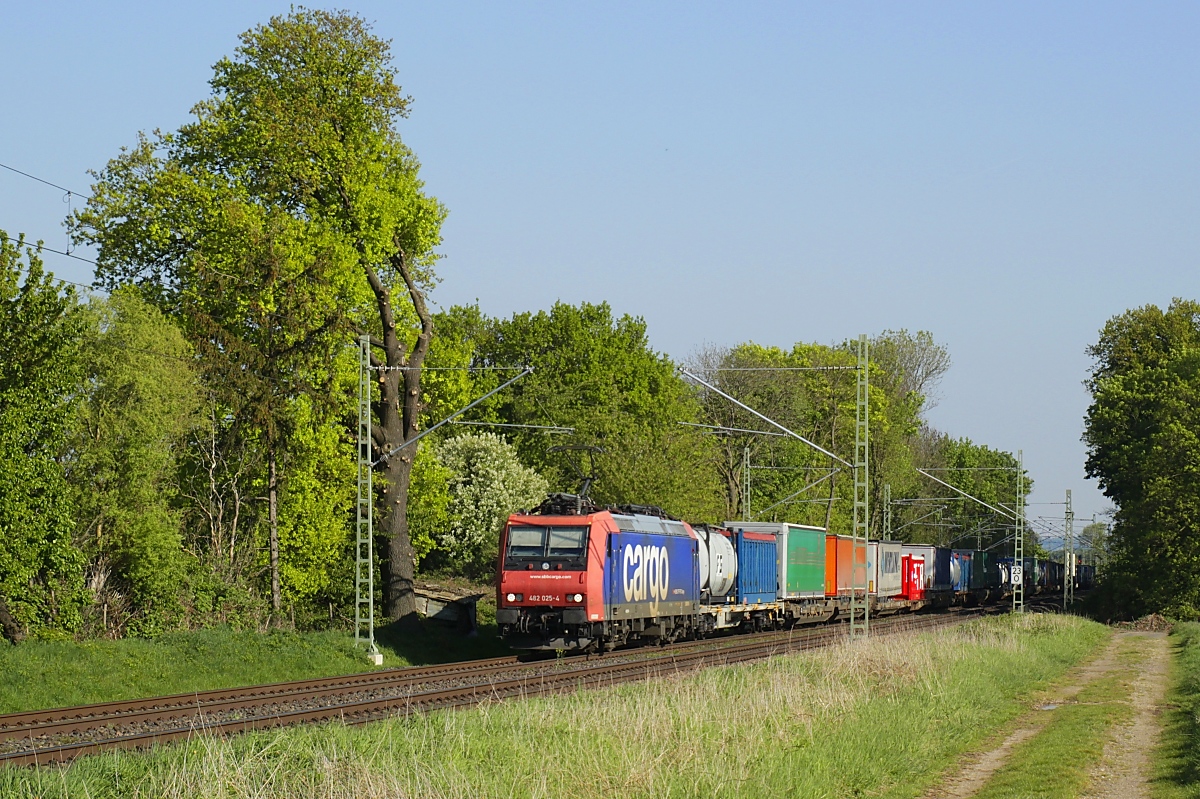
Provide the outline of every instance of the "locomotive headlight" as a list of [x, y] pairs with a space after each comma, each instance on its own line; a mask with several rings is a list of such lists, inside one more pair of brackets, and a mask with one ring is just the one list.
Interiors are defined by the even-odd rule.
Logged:
[[508, 593], [506, 596], [506, 600], [509, 602], [515, 602], [516, 600], [516, 594], [512, 593]]
[[583, 598], [583, 594], [576, 593], [571, 597], [573, 601], [577, 603], [582, 602]]

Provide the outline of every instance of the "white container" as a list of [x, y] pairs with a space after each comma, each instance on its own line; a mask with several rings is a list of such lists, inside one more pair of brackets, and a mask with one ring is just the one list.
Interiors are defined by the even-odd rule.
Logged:
[[708, 588], [709, 580], [709, 563], [707, 542], [708, 532], [706, 528], [702, 527], [697, 527], [692, 529], [697, 539], [698, 547], [698, 565], [700, 580], [700, 588], [702, 591]]
[[901, 561], [903, 546], [899, 541], [870, 542], [868, 558], [868, 570], [871, 575], [874, 588], [871, 592], [886, 598], [898, 596], [902, 591]]

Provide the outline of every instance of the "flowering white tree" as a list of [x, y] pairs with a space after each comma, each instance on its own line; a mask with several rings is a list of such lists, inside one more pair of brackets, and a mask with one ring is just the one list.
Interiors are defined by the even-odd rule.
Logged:
[[460, 435], [444, 442], [438, 446], [438, 459], [451, 473], [448, 486], [451, 494], [449, 513], [451, 524], [440, 534], [438, 543], [453, 563], [467, 573], [482, 574], [492, 569], [496, 561], [499, 531], [510, 513], [539, 504], [548, 493], [548, 481], [533, 469], [521, 464], [514, 448], [498, 435], [490, 433]]

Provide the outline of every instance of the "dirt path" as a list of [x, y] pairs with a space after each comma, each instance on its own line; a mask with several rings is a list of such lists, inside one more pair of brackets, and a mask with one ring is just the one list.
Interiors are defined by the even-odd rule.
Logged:
[[[1168, 651], [1165, 633], [1118, 632], [1097, 658], [1069, 672], [1066, 684], [1059, 687], [1039, 704], [1043, 707], [1051, 707], [1072, 699], [1089, 684], [1121, 667], [1116, 652], [1129, 636], [1144, 636], [1152, 650], [1134, 687], [1133, 702], [1136, 711], [1133, 723], [1117, 730], [1116, 737], [1106, 746], [1102, 760], [1106, 770], [1092, 775], [1093, 792], [1088, 799], [1137, 799], [1144, 796], [1145, 770], [1149, 749], [1157, 737], [1157, 709], [1165, 692]], [[1051, 719], [1052, 713], [1034, 710], [1018, 720], [1015, 729], [993, 748], [971, 755], [954, 771], [954, 775], [925, 794], [922, 799], [967, 799], [979, 791], [1005, 762], [1014, 747], [1040, 732]]]
[[1088, 799], [1144, 799], [1149, 796], [1148, 789], [1150, 751], [1158, 739], [1160, 728], [1159, 717], [1163, 704], [1168, 682], [1169, 647], [1165, 633], [1131, 633], [1124, 635], [1144, 637], [1143, 648], [1146, 656], [1141, 665], [1141, 671], [1134, 684], [1131, 700], [1134, 716], [1131, 722], [1117, 729], [1114, 736], [1105, 746], [1100, 762], [1090, 775], [1090, 785], [1084, 796]]

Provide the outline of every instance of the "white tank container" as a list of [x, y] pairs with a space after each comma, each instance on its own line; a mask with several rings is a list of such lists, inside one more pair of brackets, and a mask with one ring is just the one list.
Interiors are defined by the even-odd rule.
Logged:
[[737, 558], [731, 540], [720, 534], [710, 533], [704, 543], [707, 544], [708, 578], [708, 586], [711, 595], [715, 597], [726, 595], [732, 589], [737, 573]]

